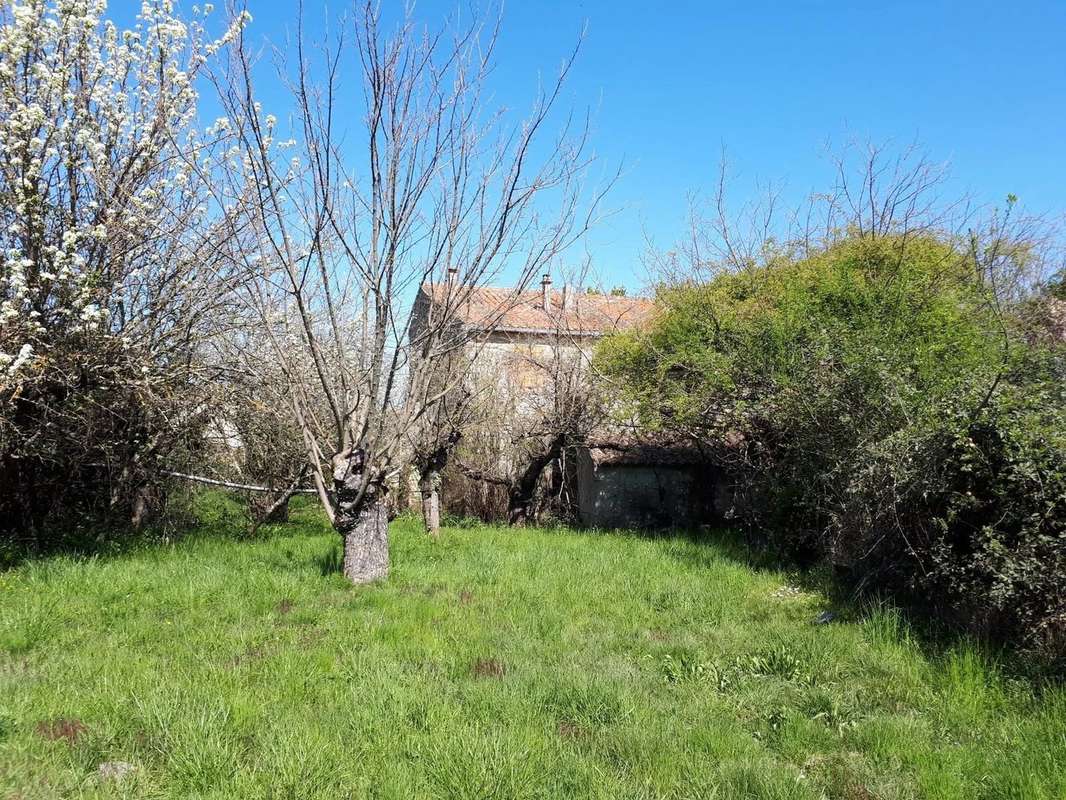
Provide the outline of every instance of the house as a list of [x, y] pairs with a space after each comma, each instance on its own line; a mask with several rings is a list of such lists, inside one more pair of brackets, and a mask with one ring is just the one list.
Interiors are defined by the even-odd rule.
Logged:
[[[553, 288], [551, 277], [545, 274], [538, 288], [530, 290], [489, 287], [457, 287], [454, 274], [444, 283], [424, 283], [414, 304], [412, 328], [416, 331], [431, 318], [435, 308], [445, 308], [470, 339], [472, 358], [471, 380], [489, 384], [497, 419], [491, 430], [479, 431], [478, 448], [505, 473], [514, 454], [507, 452], [509, 431], [528, 419], [548, 418], [557, 399], [550, 390], [550, 381], [558, 381], [560, 368], [577, 384], [596, 379], [587, 366], [595, 345], [606, 335], [640, 326], [651, 318], [655, 304], [649, 299]], [[699, 453], [680, 445], [667, 446], [648, 441], [619, 443], [620, 437], [603, 435], [561, 454], [544, 474], [541, 489], [568, 495], [568, 504], [585, 524], [598, 527], [654, 527], [689, 526], [705, 520], [711, 515], [714, 482], [702, 466]], [[451, 498], [445, 490], [445, 503], [461, 513], [486, 513], [488, 487], [480, 487], [480, 502], [452, 485]]]
[[590, 355], [596, 343], [605, 335], [637, 326], [649, 318], [655, 308], [653, 302], [645, 298], [579, 291], [568, 285], [555, 290], [550, 275], [544, 275], [538, 288], [526, 290], [498, 287], [456, 288], [454, 269], [448, 282], [423, 284], [415, 300], [412, 316], [412, 330], [417, 331], [435, 307], [455, 303], [450, 315], [476, 341], [477, 359], [483, 374], [494, 373], [513, 379], [517, 391], [532, 391], [543, 378], [543, 371], [537, 368], [556, 359]]

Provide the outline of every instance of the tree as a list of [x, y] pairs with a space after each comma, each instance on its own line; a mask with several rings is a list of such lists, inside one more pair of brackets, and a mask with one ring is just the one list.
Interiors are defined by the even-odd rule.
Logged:
[[538, 520], [543, 502], [542, 481], [549, 470], [554, 473], [549, 493], [557, 500], [564, 489], [568, 458], [607, 420], [607, 406], [601, 387], [589, 366], [590, 348], [577, 331], [568, 329], [563, 315], [557, 315], [553, 334], [547, 342], [526, 346], [517, 345], [501, 363], [489, 360], [474, 375], [478, 411], [473, 412], [470, 440], [460, 455], [459, 471], [469, 479], [501, 487], [505, 492], [508, 524], [521, 526]]
[[[339, 36], [322, 44], [314, 66], [301, 32], [292, 69], [279, 74], [294, 98], [295, 141], [279, 142], [277, 119], [264, 115], [255, 97], [252, 60], [245, 37], [238, 37], [229, 70], [214, 77], [241, 148], [217, 192], [219, 206], [232, 207], [231, 224], [255, 238], [233, 254], [252, 280], [243, 299], [257, 316], [284, 379], [291, 410], [302, 432], [309, 470], [326, 513], [344, 539], [344, 574], [356, 583], [382, 578], [389, 570], [385, 496], [390, 478], [405, 464], [409, 431], [433, 412], [451, 387], [433, 387], [434, 364], [463, 346], [467, 335], [454, 325], [456, 311], [472, 290], [507, 268], [520, 288], [584, 232], [596, 199], [582, 205], [582, 178], [587, 167], [585, 123], [564, 116], [556, 138], [546, 138], [575, 49], [522, 122], [488, 110], [487, 79], [494, 60], [499, 20], [448, 23], [437, 30], [423, 30], [407, 15], [390, 34], [377, 4], [364, 1], [338, 22]], [[453, 267], [457, 272], [449, 298], [413, 332], [403, 309], [407, 292], [429, 280], [441, 282]], [[339, 99], [362, 100], [362, 128], [352, 139], [340, 125]]]
[[233, 275], [223, 254], [230, 231], [206, 201], [208, 177], [229, 143], [225, 129], [198, 130], [196, 82], [212, 54], [237, 35], [246, 17], [235, 18], [217, 40], [207, 36], [202, 15], [186, 23], [172, 13], [169, 2], [145, 2], [134, 29], [121, 31], [102, 17], [105, 3], [29, 0], [0, 6], [0, 221], [3, 254], [0, 269], [0, 526], [42, 535], [42, 522], [74, 517], [76, 512], [119, 513], [138, 525], [161, 499], [160, 463], [177, 462], [197, 448], [218, 372], [199, 358], [202, 345], [224, 326]]
[[939, 178], [924, 160], [884, 160], [874, 149], [856, 173], [842, 169], [836, 191], [823, 197], [825, 226], [806, 226], [751, 246], [718, 216], [666, 261], [670, 272], [659, 292], [660, 312], [649, 329], [611, 338], [599, 353], [599, 364], [616, 379], [642, 423], [695, 440], [709, 461], [729, 477], [736, 494], [735, 510], [757, 543], [802, 561], [825, 560], [858, 591], [890, 592], [976, 631], [1029, 644], [1062, 656], [1061, 622], [1066, 598], [1061, 566], [1066, 558], [1066, 432], [1060, 347], [1044, 336], [1026, 342], [1025, 298], [1047, 270], [1039, 224], [1018, 216], [1012, 198], [1004, 209], [979, 214], [963, 205], [935, 203]]
[[305, 458], [302, 432], [289, 411], [284, 377], [279, 371], [266, 342], [256, 341], [255, 330], [250, 330], [240, 339], [241, 347], [233, 347], [230, 340], [224, 350], [233, 372], [226, 385], [227, 392], [214, 423], [224, 441], [219, 449], [224, 454], [238, 456], [227, 464], [221, 459], [222, 475], [232, 475], [232, 481], [261, 486], [265, 491], [248, 491], [248, 508], [253, 534], [263, 522], [282, 522], [287, 520], [289, 501], [293, 494], [302, 490], [308, 471]]
[[446, 399], [436, 404], [432, 412], [425, 416], [414, 441], [412, 462], [417, 474], [422, 516], [426, 532], [435, 537], [439, 535], [441, 474], [445, 469], [452, 454], [468, 427], [467, 413], [470, 407], [460, 388], [455, 393], [460, 396], [451, 403]]

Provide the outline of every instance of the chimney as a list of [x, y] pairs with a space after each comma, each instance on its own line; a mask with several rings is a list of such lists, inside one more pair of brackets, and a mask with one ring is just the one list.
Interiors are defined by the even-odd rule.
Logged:
[[562, 292], [562, 308], [564, 312], [573, 312], [574, 298], [575, 293], [573, 287], [568, 284], [564, 284]]
[[549, 273], [544, 273], [541, 284], [542, 288], [542, 307], [547, 312], [551, 312], [551, 287], [552, 283]]
[[458, 275], [458, 268], [453, 266], [449, 266], [447, 272], [447, 282], [450, 284], [455, 283]]

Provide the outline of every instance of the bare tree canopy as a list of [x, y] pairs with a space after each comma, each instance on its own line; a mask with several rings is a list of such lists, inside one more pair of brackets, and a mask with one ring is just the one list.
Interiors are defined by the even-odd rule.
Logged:
[[[450, 20], [435, 30], [422, 27], [409, 13], [394, 27], [384, 23], [379, 5], [367, 1], [336, 20], [337, 35], [314, 45], [298, 33], [294, 63], [281, 62], [278, 74], [293, 96], [292, 139], [281, 142], [281, 125], [260, 107], [253, 77], [256, 68], [248, 40], [238, 36], [227, 68], [213, 76], [239, 147], [215, 190], [218, 205], [233, 209], [229, 220], [243, 240], [232, 256], [251, 279], [241, 297], [256, 322], [240, 355], [250, 371], [266, 352], [284, 381], [289, 408], [300, 428], [311, 476], [330, 519], [345, 538], [345, 573], [354, 581], [373, 580], [388, 570], [384, 499], [389, 481], [409, 457], [408, 433], [456, 384], [440, 385], [438, 363], [464, 345], [467, 335], [454, 317], [471, 290], [507, 270], [517, 288], [550, 264], [586, 231], [599, 197], [586, 195], [588, 120], [558, 112], [562, 88], [575, 60], [576, 48], [563, 61], [555, 79], [541, 90], [523, 120], [492, 109], [486, 85], [494, 60], [500, 17]], [[415, 330], [408, 325], [408, 308], [415, 289], [425, 282], [444, 282], [454, 269], [448, 301]], [[340, 99], [354, 93], [362, 106], [357, 132], [345, 127], [338, 112]]]

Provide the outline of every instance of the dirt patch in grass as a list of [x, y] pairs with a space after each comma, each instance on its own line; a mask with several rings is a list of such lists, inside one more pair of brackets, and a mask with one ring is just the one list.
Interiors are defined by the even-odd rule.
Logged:
[[290, 598], [285, 598], [280, 601], [276, 607], [276, 612], [280, 615], [286, 615], [290, 613], [294, 607], [294, 603]]
[[87, 726], [80, 720], [72, 718], [59, 718], [38, 722], [35, 728], [36, 734], [49, 741], [57, 741], [62, 740], [71, 745], [75, 744], [81, 736], [85, 734], [88, 730]]
[[475, 663], [473, 667], [473, 675], [478, 678], [502, 678], [506, 673], [506, 668], [504, 664], [495, 658], [479, 658]]
[[30, 673], [30, 658], [27, 656], [15, 656], [4, 653], [0, 655], [0, 675], [21, 676]]
[[462, 605], [468, 605], [473, 602], [474, 596], [472, 591], [465, 589], [459, 593], [459, 603]]
[[265, 645], [260, 644], [249, 647], [242, 653], [233, 657], [227, 661], [227, 667], [234, 668], [260, 660], [264, 658], [270, 654], [270, 649]]
[[564, 720], [558, 723], [557, 731], [559, 736], [564, 739], [580, 739], [587, 735], [587, 730], [582, 726], [574, 722], [568, 720]]
[[313, 627], [303, 631], [297, 640], [302, 647], [308, 648], [316, 644], [325, 638], [326, 632], [319, 628]]
[[852, 752], [845, 754], [815, 755], [808, 759], [803, 768], [805, 772], [820, 773], [820, 778], [828, 783], [831, 796], [838, 797], [842, 800], [882, 800], [882, 795], [868, 788], [858, 766], [862, 758], [861, 754]]

